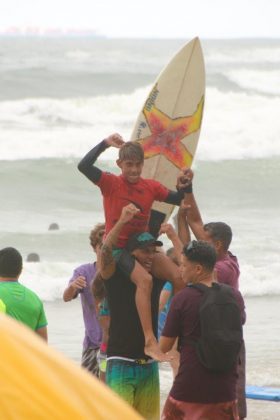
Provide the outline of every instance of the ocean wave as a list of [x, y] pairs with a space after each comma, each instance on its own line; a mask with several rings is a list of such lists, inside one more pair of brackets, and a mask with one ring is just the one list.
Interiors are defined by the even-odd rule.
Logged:
[[[74, 263], [66, 262], [48, 262], [30, 263], [24, 262], [24, 269], [20, 281], [26, 286], [30, 288], [41, 297], [44, 301], [53, 301], [57, 299], [61, 299], [64, 290], [67, 285], [75, 267], [79, 266], [81, 262]], [[272, 296], [280, 295], [280, 286], [274, 274], [279, 272], [280, 264], [278, 264], [268, 272], [267, 268], [265, 267], [258, 269], [252, 266], [242, 266], [242, 272], [240, 280], [240, 289], [244, 297], [249, 297]]]
[[260, 70], [256, 69], [252, 70], [244, 69], [235, 69], [237, 70], [227, 72], [227, 75], [230, 81], [236, 84], [247, 91], [252, 91], [255, 93], [274, 95], [280, 95], [280, 70]]
[[62, 298], [63, 292], [66, 287], [75, 267], [75, 265], [60, 262], [62, 263], [25, 263], [23, 272], [20, 279], [20, 282], [34, 291], [44, 301], [52, 301]]
[[277, 116], [278, 111], [280, 104], [280, 98], [269, 98], [258, 95], [249, 95], [245, 93], [240, 93], [230, 92], [224, 93], [212, 88], [207, 90], [206, 95], [206, 101], [201, 136], [198, 148], [196, 159], [207, 160], [244, 159], [252, 159], [279, 156], [280, 151], [280, 147], [278, 139], [278, 134], [280, 127], [280, 121]]
[[272, 261], [269, 266], [269, 271], [265, 264], [258, 267], [252, 264], [242, 264], [242, 268], [240, 278], [240, 289], [242, 293], [245, 297], [268, 296], [280, 295], [280, 285], [278, 281], [276, 281], [280, 268], [280, 263]]
[[[150, 85], [129, 94], [102, 96], [90, 98], [79, 98], [63, 100], [53, 99], [36, 99], [32, 98], [18, 101], [0, 102], [1, 128], [0, 156], [2, 160], [34, 159], [60, 157], [58, 158], [79, 157], [110, 133], [117, 132], [121, 133], [125, 139], [129, 139], [135, 120], [149, 90]], [[280, 128], [280, 120], [278, 116], [280, 105], [280, 97], [271, 98], [261, 95], [242, 92], [224, 92], [211, 87], [207, 89], [203, 124], [196, 159], [201, 160], [248, 159], [276, 156], [280, 156], [280, 145], [278, 140]], [[115, 152], [110, 149], [103, 154], [101, 159], [111, 159], [115, 157]]]
[[231, 48], [229, 42], [224, 45], [222, 41], [218, 48], [214, 48], [211, 46], [208, 50], [207, 46], [207, 42], [206, 40], [205, 56], [205, 60], [210, 66], [215, 65], [215, 66], [222, 65], [222, 66], [230, 64], [230, 65], [234, 65], [238, 64], [246, 67], [246, 65], [254, 65], [258, 64], [262, 65], [265, 63], [275, 64], [279, 64], [280, 58], [280, 46], [252, 46], [249, 41], [247, 45], [247, 43], [240, 43], [238, 48], [234, 45], [235, 48]]

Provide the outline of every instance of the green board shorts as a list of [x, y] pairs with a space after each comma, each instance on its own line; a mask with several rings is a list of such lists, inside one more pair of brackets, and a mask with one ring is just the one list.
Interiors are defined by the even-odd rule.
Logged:
[[124, 400], [133, 407], [134, 407], [136, 411], [146, 419], [153, 420], [159, 420], [160, 404], [159, 375], [158, 363], [154, 361], [142, 364], [135, 361], [123, 358], [107, 358], [106, 380], [106, 384]]

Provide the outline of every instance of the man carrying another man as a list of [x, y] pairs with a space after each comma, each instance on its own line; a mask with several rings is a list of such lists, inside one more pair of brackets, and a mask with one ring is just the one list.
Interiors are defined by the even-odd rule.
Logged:
[[[117, 265], [112, 253], [114, 245], [123, 226], [135, 216], [139, 210], [132, 203], [123, 208], [120, 218], [108, 234], [102, 247], [101, 254], [100, 275], [99, 280], [104, 282], [110, 310], [111, 320], [107, 353], [107, 362], [106, 383], [111, 388], [131, 405], [146, 419], [155, 420], [159, 418], [159, 375], [157, 362], [145, 355], [144, 349], [145, 340], [135, 301], [136, 285], [130, 280], [130, 274], [136, 260], [150, 273], [158, 246], [162, 246], [162, 242], [158, 241], [148, 232], [138, 233], [129, 238], [125, 249], [134, 257], [129, 259], [125, 257], [119, 259]], [[160, 293], [165, 281], [153, 279], [151, 302], [152, 319], [154, 334], [157, 335], [158, 306]]]

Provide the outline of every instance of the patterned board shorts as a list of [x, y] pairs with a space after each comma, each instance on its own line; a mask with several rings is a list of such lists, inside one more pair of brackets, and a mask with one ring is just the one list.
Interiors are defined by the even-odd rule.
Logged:
[[97, 358], [99, 369], [100, 372], [105, 373], [106, 373], [107, 363], [107, 358], [106, 353], [100, 351], [100, 349], [99, 349], [97, 354]]
[[122, 398], [130, 404], [141, 415], [146, 419], [151, 420], [159, 420], [159, 405], [160, 400], [159, 387], [159, 376], [158, 365], [156, 362], [141, 364], [131, 361], [116, 359], [107, 359], [106, 384]]
[[82, 360], [81, 365], [85, 368], [90, 372], [96, 376], [99, 377], [99, 368], [97, 358], [98, 348], [88, 348], [84, 350], [82, 354]]

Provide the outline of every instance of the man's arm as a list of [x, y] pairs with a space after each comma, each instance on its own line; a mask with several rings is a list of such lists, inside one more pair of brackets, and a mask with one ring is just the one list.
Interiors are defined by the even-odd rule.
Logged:
[[124, 142], [121, 136], [115, 133], [111, 135], [96, 146], [85, 155], [83, 159], [79, 162], [78, 167], [79, 171], [83, 173], [89, 180], [95, 183], [98, 182], [102, 174], [101, 170], [93, 165], [102, 152], [104, 152], [107, 148], [111, 146], [115, 147], [120, 148]]
[[[157, 278], [162, 279], [168, 279], [168, 281], [172, 283], [174, 295], [175, 294], [180, 291], [184, 286], [181, 276], [179, 267], [168, 257], [163, 253], [159, 252], [154, 260], [152, 270], [153, 275]], [[182, 248], [182, 244], [177, 235], [172, 225], [166, 223], [162, 223], [159, 234], [165, 233], [172, 242], [173, 244], [177, 259], [180, 261], [181, 257]]]
[[63, 300], [66, 302], [70, 301], [78, 296], [79, 292], [87, 286], [86, 280], [84, 276], [78, 276], [74, 281], [69, 284], [69, 285], [65, 290], [63, 294]]
[[48, 342], [48, 338], [47, 327], [46, 326], [44, 327], [38, 328], [36, 331], [35, 329], [35, 333], [38, 335], [47, 342]]
[[187, 213], [189, 209], [189, 207], [185, 205], [185, 201], [183, 199], [177, 214], [178, 235], [183, 245], [185, 245], [189, 243], [191, 239], [190, 230], [187, 221]]
[[177, 259], [179, 262], [181, 259], [181, 257], [183, 248], [183, 244], [181, 241], [172, 225], [167, 223], [163, 223], [161, 226], [159, 233], [160, 235], [162, 234], [166, 234], [170, 241], [172, 242]]
[[93, 295], [95, 302], [95, 308], [98, 316], [99, 310], [99, 306], [102, 302], [106, 296], [106, 290], [104, 284], [104, 280], [100, 273], [99, 271], [91, 283], [91, 291]]
[[159, 302], [159, 313], [163, 310], [168, 301], [171, 296], [172, 292], [172, 290], [168, 290], [164, 288], [163, 288], [160, 295]]
[[162, 333], [159, 344], [162, 351], [165, 352], [169, 352], [173, 347], [175, 342], [180, 335], [181, 325], [181, 318], [180, 311], [177, 304], [179, 294], [173, 297], [171, 304]]
[[194, 196], [193, 192], [189, 193], [185, 193], [184, 204], [188, 207], [187, 214], [187, 218], [186, 220], [193, 233], [198, 240], [204, 240], [206, 239], [206, 235], [204, 230], [204, 226], [201, 215]]
[[176, 187], [177, 191], [169, 191], [168, 195], [164, 201], [165, 202], [169, 204], [177, 205], [179, 206], [181, 202], [184, 198], [184, 193], [187, 192], [192, 191], [192, 183], [193, 173], [191, 169], [186, 169], [179, 173], [179, 174], [177, 178], [177, 182]]
[[175, 342], [177, 338], [178, 337], [166, 337], [161, 335], [159, 342], [160, 349], [161, 349], [163, 353], [167, 353], [168, 352], [172, 349]]
[[164, 200], [159, 200], [168, 204], [172, 204], [176, 206], [179, 206], [181, 202], [184, 198], [184, 193], [190, 189], [193, 175], [193, 173], [190, 168], [183, 171], [185, 172], [180, 172], [177, 178], [177, 182], [176, 187], [177, 191], [168, 190], [168, 192]]
[[184, 200], [184, 192], [182, 191], [172, 191], [170, 190], [164, 202], [169, 203], [167, 204], [177, 205], [179, 206], [183, 198]]
[[[187, 222], [195, 236], [199, 240], [205, 240], [206, 238], [204, 227], [201, 215], [193, 193], [193, 187], [192, 182], [188, 182], [193, 179], [193, 172], [189, 169], [182, 171], [178, 177], [177, 186], [178, 189], [185, 192], [184, 199], [184, 205], [187, 209]], [[188, 185], [185, 189], [184, 187], [187, 183]]]
[[116, 263], [113, 257], [113, 248], [116, 244], [120, 233], [124, 225], [132, 219], [139, 211], [133, 204], [129, 204], [122, 209], [122, 213], [119, 219], [110, 231], [106, 237], [104, 242], [101, 248], [100, 259], [100, 273], [103, 279], [105, 280], [111, 277], [115, 270]]

